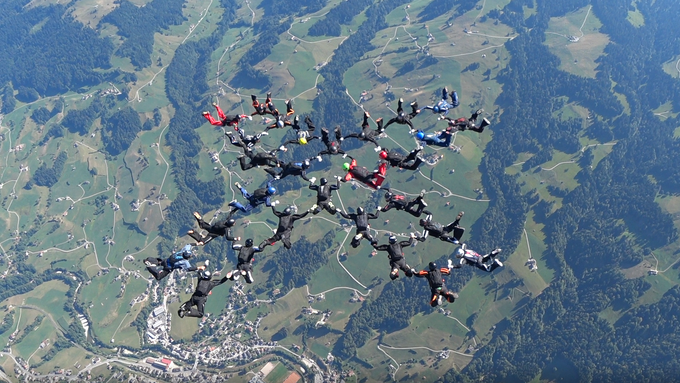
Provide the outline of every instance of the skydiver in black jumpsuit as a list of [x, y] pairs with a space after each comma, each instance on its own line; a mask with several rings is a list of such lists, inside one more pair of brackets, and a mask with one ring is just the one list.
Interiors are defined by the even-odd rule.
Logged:
[[405, 272], [407, 277], [412, 277], [414, 270], [406, 263], [403, 252], [403, 247], [412, 246], [414, 238], [413, 234], [408, 241], [398, 241], [396, 236], [392, 235], [389, 238], [389, 244], [379, 245], [373, 245], [374, 248], [379, 251], [387, 251], [390, 262], [391, 271], [390, 276], [391, 280], [396, 280], [399, 276], [398, 270], [400, 269]]
[[[282, 165], [282, 161], [281, 161], [275, 156], [276, 150], [269, 152], [259, 152], [255, 153], [251, 150], [245, 150], [245, 155], [239, 157], [239, 160], [241, 168], [244, 171], [255, 167], [262, 166], [277, 167]], [[250, 158], [250, 163], [246, 163], [246, 157]]]
[[318, 153], [317, 158], [321, 162], [321, 155], [327, 154], [329, 155], [342, 154], [345, 158], [346, 154], [341, 148], [341, 143], [344, 139], [342, 135], [340, 126], [336, 126], [334, 130], [335, 140], [331, 139], [330, 133], [327, 128], [322, 128], [322, 140], [326, 146], [327, 149]]
[[369, 220], [373, 219], [377, 219], [379, 215], [379, 211], [373, 214], [367, 213], [363, 207], [357, 207], [357, 213], [348, 214], [342, 211], [339, 211], [340, 215], [346, 219], [354, 221], [356, 228], [356, 234], [353, 238], [351, 245], [354, 248], [358, 247], [362, 239], [365, 238], [369, 240], [373, 244], [377, 244], [377, 240], [370, 234], [370, 227]]
[[291, 249], [290, 235], [294, 226], [294, 222], [306, 216], [309, 212], [309, 210], [301, 214], [293, 214], [292, 210], [289, 206], [282, 212], [278, 212], [274, 206], [272, 206], [272, 211], [279, 219], [278, 227], [274, 236], [264, 241], [258, 246], [263, 249], [267, 246], [275, 244], [278, 241], [282, 241], [286, 249]]
[[268, 135], [268, 132], [261, 132], [254, 136], [245, 134], [242, 128], [236, 128], [238, 135], [234, 135], [232, 131], [224, 132], [229, 138], [231, 144], [235, 146], [239, 147], [243, 149], [245, 153], [250, 150], [253, 146], [259, 142], [262, 135]]
[[393, 123], [404, 125], [408, 125], [410, 128], [410, 130], [414, 130], [413, 124], [409, 121], [419, 113], [418, 106], [417, 102], [411, 103], [412, 111], [410, 114], [406, 114], [403, 110], [402, 105], [404, 100], [400, 98], [398, 104], [397, 112], [397, 116], [388, 121], [384, 128], [385, 129]]
[[430, 305], [435, 308], [440, 302], [440, 297], [445, 297], [449, 303], [453, 303], [457, 297], [458, 299], [458, 294], [454, 292], [449, 292], [444, 285], [444, 281], [441, 274], [450, 275], [450, 268], [438, 268], [434, 262], [430, 262], [427, 270], [423, 270], [414, 274], [415, 276], [427, 279], [431, 290], [432, 296], [430, 300]]
[[337, 212], [337, 208], [333, 204], [331, 200], [332, 196], [332, 191], [339, 190], [340, 186], [340, 177], [336, 176], [337, 181], [336, 185], [327, 185], [328, 182], [326, 178], [320, 178], [320, 185], [309, 184], [309, 189], [317, 191], [317, 201], [315, 205], [311, 208], [313, 214], [315, 215], [325, 209], [328, 212], [334, 216]]
[[[413, 150], [406, 156], [405, 156], [396, 150], [389, 150], [384, 149], [379, 153], [379, 157], [384, 160], [388, 162], [390, 166], [397, 167], [408, 170], [417, 170], [424, 160], [417, 155], [423, 148], [418, 148]], [[412, 161], [414, 161], [410, 164], [407, 164]]]
[[238, 254], [237, 269], [229, 272], [226, 277], [231, 280], [237, 280], [242, 274], [248, 284], [254, 283], [254, 279], [252, 275], [252, 263], [254, 259], [254, 254], [264, 251], [262, 247], [253, 246], [253, 239], [247, 239], [244, 245], [236, 244], [232, 245], [232, 249], [237, 250]]
[[344, 137], [345, 139], [350, 138], [356, 138], [362, 141], [369, 142], [373, 143], [376, 146], [375, 151], [379, 151], [381, 148], [375, 138], [384, 132], [383, 125], [383, 121], [380, 117], [376, 122], [378, 126], [376, 130], [372, 130], [369, 125], [368, 120], [370, 116], [368, 112], [364, 112], [364, 118], [363, 122], [361, 126], [362, 128], [361, 132], [357, 133], [353, 133], [348, 135]]
[[208, 296], [213, 288], [226, 282], [228, 278], [224, 277], [219, 280], [212, 280], [210, 271], [202, 270], [198, 274], [198, 283], [194, 293], [189, 300], [181, 305], [178, 311], [179, 318], [184, 318], [184, 316], [202, 318], [204, 315], [204, 309]]
[[236, 210], [232, 210], [225, 219], [212, 225], [203, 220], [203, 218], [197, 211], [193, 214], [197, 221], [200, 228], [208, 232], [206, 236], [203, 236], [192, 229], [187, 232], [188, 235], [198, 242], [195, 244], [198, 246], [204, 245], [216, 238], [216, 237], [223, 236], [229, 241], [236, 241], [240, 240], [240, 237], [233, 237], [231, 233], [231, 229], [236, 223], [235, 219], [231, 218]]
[[305, 180], [305, 181], [312, 182], [306, 175], [306, 171], [310, 166], [309, 160], [305, 160], [304, 162], [289, 162], [282, 165], [279, 172], [276, 171], [278, 168], [265, 169], [265, 171], [277, 180], [282, 179], [289, 175], [295, 176], [299, 176]]
[[[277, 109], [273, 109], [272, 113], [276, 120], [273, 124], [270, 125], [265, 128], [266, 131], [276, 128], [284, 128], [288, 126], [298, 125], [299, 118], [297, 115], [294, 119], [294, 122], [291, 122], [288, 117], [294, 113], [294, 111], [292, 107], [291, 100], [286, 100], [287, 111], [285, 115], [280, 113]], [[273, 108], [273, 103], [270, 107], [270, 111]]]
[[471, 115], [470, 119], [466, 119], [463, 117], [456, 119], [445, 117], [444, 119], [448, 121], [448, 126], [447, 130], [452, 132], [470, 130], [480, 133], [482, 133], [486, 126], [490, 125], [489, 119], [483, 118], [483, 119], [479, 126], [476, 126], [476, 121], [479, 116], [483, 113], [483, 109], [479, 109]]
[[[451, 243], [458, 244], [465, 231], [465, 229], [459, 226], [460, 220], [464, 214], [464, 212], [460, 212], [457, 217], [456, 220], [445, 226], [437, 222], [432, 222], [432, 216], [428, 215], [425, 219], [421, 219], [419, 223], [424, 229], [421, 235], [417, 236], [416, 239], [422, 242], [430, 235], [438, 238], [443, 241], [446, 241]], [[453, 231], [453, 235], [449, 235], [447, 234]]]
[[416, 217], [420, 217], [422, 213], [430, 215], [433, 213], [423, 209], [429, 205], [423, 200], [424, 192], [414, 199], [407, 199], [405, 196], [392, 193], [389, 190], [384, 197], [387, 202], [385, 206], [381, 208], [381, 212], [386, 212], [393, 208], [404, 211]]
[[255, 110], [250, 116], [259, 115], [263, 116], [267, 114], [274, 114], [270, 110], [266, 109], [271, 105], [272, 105], [271, 100], [271, 92], [268, 92], [264, 103], [259, 103], [256, 95], [251, 95], [252, 105]]
[[297, 138], [295, 139], [284, 142], [279, 149], [285, 151], [286, 146], [291, 144], [304, 145], [315, 139], [319, 139], [321, 137], [313, 135], [315, 128], [309, 116], [305, 116], [305, 122], [308, 128], [306, 131], [301, 129], [298, 123], [298, 116], [291, 127], [296, 131]]

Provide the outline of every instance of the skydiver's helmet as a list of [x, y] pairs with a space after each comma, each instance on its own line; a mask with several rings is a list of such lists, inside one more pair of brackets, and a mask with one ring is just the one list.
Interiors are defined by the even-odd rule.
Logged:
[[300, 137], [298, 140], [299, 144], [304, 145], [306, 145], [308, 142], [306, 138], [304, 137]]
[[455, 254], [456, 258], [463, 258], [465, 253], [466, 252], [462, 249], [464, 248], [458, 247], [460, 248], [457, 248], [454, 254]]
[[332, 154], [337, 154], [339, 149], [337, 144], [334, 142], [333, 142], [330, 147], [329, 150]]
[[208, 270], [200, 270], [198, 274], [199, 279], [205, 280], [209, 280], [210, 279], [212, 275], [210, 271]]
[[357, 213], [360, 214], [364, 214], [365, 211], [363, 207], [358, 207], [357, 209]]
[[226, 225], [230, 227], [234, 226], [236, 222], [236, 220], [232, 218], [232, 219], [227, 220]]
[[420, 225], [424, 227], [427, 223], [427, 220], [423, 219], [420, 219], [419, 221]]
[[292, 208], [289, 206], [284, 209], [282, 213], [287, 216], [292, 214]]
[[430, 271], [432, 271], [436, 270], [437, 267], [435, 263], [434, 262], [430, 262], [428, 266]]
[[276, 193], [276, 189], [275, 188], [270, 186], [270, 187], [267, 188], [267, 193], [268, 195], [272, 195]]
[[416, 135], [416, 136], [419, 140], [423, 140], [425, 136], [424, 132], [420, 131], [418, 131]]
[[387, 159], [388, 155], [388, 152], [384, 150], [379, 153], [379, 157], [384, 160]]
[[190, 259], [193, 255], [192, 250], [192, 246], [190, 245], [186, 245], [182, 250], [182, 255], [184, 259]]
[[246, 135], [245, 138], [246, 141], [253, 141], [255, 140], [255, 136], [251, 135]]
[[276, 126], [279, 128], [284, 128], [285, 125], [283, 120], [279, 119], [278, 121], [277, 119]]
[[362, 131], [359, 136], [361, 137], [359, 138], [363, 138], [361, 139], [365, 138], [365, 133]]
[[393, 235], [391, 235], [388, 240], [389, 240], [390, 245], [391, 244], [395, 244], [397, 241], [397, 237]]
[[438, 107], [436, 104], [433, 108], [433, 112], [435, 113], [439, 113], [440, 111], [439, 105]]
[[320, 181], [320, 185], [326, 185], [328, 181], [326, 178], [321, 178]]
[[309, 168], [310, 166], [310, 162], [308, 159], [303, 162], [303, 166], [301, 167], [305, 168]]
[[246, 239], [245, 244], [246, 247], [252, 247], [253, 245], [253, 240], [249, 238], [250, 239]]
[[348, 171], [350, 170], [350, 164], [346, 162], [344, 163], [343, 164], [343, 170]]
[[390, 199], [393, 195], [391, 192], [386, 192], [385, 197], [384, 195], [385, 200], [389, 201]]

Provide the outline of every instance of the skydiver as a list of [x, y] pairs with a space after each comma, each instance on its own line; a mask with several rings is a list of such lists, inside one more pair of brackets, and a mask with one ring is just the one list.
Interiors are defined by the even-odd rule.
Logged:
[[328, 129], [324, 128], [321, 129], [322, 133], [322, 140], [326, 146], [327, 149], [318, 153], [317, 158], [320, 162], [322, 159], [322, 155], [326, 154], [331, 155], [342, 154], [343, 158], [347, 156], [345, 152], [341, 149], [341, 143], [344, 139], [341, 132], [340, 126], [336, 126], [334, 129], [335, 140], [332, 140]]
[[[396, 150], [390, 150], [384, 149], [379, 153], [379, 157], [384, 160], [388, 162], [392, 167], [398, 167], [402, 169], [411, 170], [417, 170], [422, 163], [423, 162], [422, 158], [417, 155], [423, 149], [419, 147], [413, 150], [406, 156], [405, 156]], [[412, 161], [414, 161], [410, 164], [407, 164]]]
[[339, 214], [346, 219], [352, 220], [356, 226], [356, 233], [352, 240], [351, 245], [354, 248], [358, 247], [362, 239], [365, 238], [371, 242], [371, 244], [377, 244], [377, 240], [370, 234], [370, 227], [369, 220], [373, 219], [377, 219], [379, 215], [379, 211], [373, 214], [367, 213], [363, 207], [358, 207], [357, 212], [348, 214], [339, 210]]
[[410, 130], [414, 130], [413, 124], [409, 121], [419, 113], [418, 105], [415, 101], [411, 103], [412, 111], [411, 113], [407, 114], [403, 111], [402, 105], [404, 100], [401, 97], [398, 102], [397, 116], [393, 118], [387, 122], [383, 129], [386, 130], [388, 126], [392, 124], [392, 123], [396, 123], [402, 125], [408, 125], [410, 128]]
[[199, 268], [192, 266], [188, 260], [193, 256], [191, 245], [186, 245], [185, 247], [171, 255], [169, 258], [164, 260], [160, 258], [148, 257], [144, 262], [147, 267], [147, 270], [153, 275], [156, 280], [161, 280], [174, 271], [172, 270], [180, 269], [190, 271], [195, 271]]
[[267, 108], [272, 105], [271, 98], [271, 92], [268, 92], [264, 103], [259, 103], [256, 95], [251, 95], [252, 103], [253, 108], [254, 107], [255, 111], [250, 116], [258, 115], [263, 116], [267, 114], [274, 114]]
[[207, 270], [200, 270], [198, 274], [198, 282], [195, 290], [190, 299], [181, 305], [178, 311], [179, 318], [192, 317], [202, 318], [204, 315], [205, 304], [210, 293], [213, 288], [226, 282], [229, 278], [225, 277], [218, 280], [211, 279], [212, 273]]
[[419, 196], [414, 199], [408, 199], [403, 195], [398, 195], [388, 191], [384, 197], [387, 203], [381, 210], [382, 212], [386, 212], [393, 208], [404, 211], [416, 217], [420, 217], [422, 213], [430, 215], [433, 213], [423, 209], [428, 206], [424, 199], [424, 191], [421, 192]]
[[248, 202], [245, 206], [235, 200], [229, 203], [230, 206], [243, 212], [246, 213], [262, 203], [269, 207], [278, 203], [278, 201], [271, 201], [271, 196], [276, 193], [276, 189], [271, 184], [270, 180], [265, 187], [257, 189], [251, 194], [237, 182], [235, 182], [236, 187], [239, 188], [244, 198], [248, 200]]
[[351, 163], [343, 163], [343, 169], [348, 172], [343, 179], [345, 181], [349, 181], [353, 178], [375, 189], [380, 189], [386, 175], [387, 163], [384, 162], [380, 164], [377, 170], [371, 172], [366, 167], [358, 166], [357, 165], [356, 159], [352, 158]]
[[458, 296], [458, 294], [454, 292], [449, 292], [444, 285], [444, 281], [441, 275], [450, 275], [450, 269], [454, 267], [449, 259], [449, 268], [438, 268], [434, 262], [430, 262], [428, 266], [428, 270], [423, 270], [414, 274], [417, 277], [426, 278], [430, 287], [432, 296], [430, 300], [430, 306], [435, 307], [441, 303], [441, 298], [445, 297], [449, 303], [453, 303]]
[[254, 282], [254, 279], [252, 275], [252, 264], [254, 260], [254, 254], [263, 251], [263, 248], [257, 246], [253, 246], [253, 240], [249, 238], [245, 240], [245, 245], [235, 244], [232, 245], [232, 249], [238, 251], [238, 255], [237, 268], [234, 270], [227, 273], [226, 277], [231, 280], [238, 280], [241, 275], [243, 275], [246, 282], [250, 284]]
[[443, 113], [443, 115], [447, 115], [450, 109], [455, 108], [459, 106], [459, 101], [457, 93], [454, 89], [450, 95], [452, 103], [448, 103], [448, 94], [447, 89], [445, 86], [442, 91], [442, 99], [438, 103], [433, 106], [427, 106], [422, 109], [429, 109], [433, 111], [433, 113], [438, 114]]
[[483, 118], [479, 126], [476, 126], [475, 122], [479, 116], [483, 113], [483, 109], [480, 109], [472, 114], [470, 118], [466, 119], [463, 117], [456, 119], [452, 119], [447, 117], [443, 118], [448, 121], [448, 126], [447, 130], [453, 133], [459, 131], [471, 130], [479, 133], [483, 132], [484, 128], [490, 124], [489, 119]]
[[238, 134], [237, 136], [230, 131], [224, 132], [229, 138], [231, 144], [235, 146], [239, 147], [243, 149], [245, 154], [249, 150], [251, 150], [253, 146], [259, 142], [262, 135], [268, 135], [268, 132], [261, 132], [254, 136], [245, 134], [243, 129], [237, 127], [236, 130]]
[[285, 128], [286, 126], [290, 126], [297, 125], [299, 121], [299, 116], [294, 117], [294, 122], [289, 121], [289, 116], [294, 113], [292, 106], [291, 100], [286, 100], [287, 111], [285, 115], [281, 114], [277, 109], [273, 109], [272, 113], [275, 119], [274, 123], [266, 127], [265, 130], [268, 130], [276, 128]]
[[336, 185], [327, 185], [328, 182], [326, 178], [321, 178], [318, 186], [310, 182], [309, 189], [317, 191], [317, 200], [315, 205], [311, 209], [313, 214], [315, 215], [325, 209], [328, 212], [334, 216], [337, 212], [337, 208], [333, 204], [331, 200], [332, 196], [332, 191], [339, 190], [340, 186], [340, 177], [336, 176], [337, 181]]
[[[241, 169], [245, 171], [252, 168], [262, 166], [276, 167], [280, 167], [283, 163], [274, 155], [279, 149], [268, 152], [258, 152], [256, 153], [252, 150], [244, 150], [245, 154], [238, 158], [240, 165]], [[250, 159], [250, 163], [247, 163], [246, 157]]]
[[[295, 139], [284, 142], [279, 149], [286, 151], [286, 145], [293, 144], [301, 145], [305, 145], [311, 141], [315, 139], [319, 139], [321, 137], [312, 135], [315, 129], [309, 116], [305, 116], [305, 122], [309, 128], [306, 131], [301, 129], [299, 124], [295, 123], [291, 126], [295, 129], [297, 138]], [[297, 116], [294, 122], [296, 122], [299, 120]]]
[[233, 127], [237, 128], [240, 121], [247, 118], [252, 120], [252, 117], [247, 115], [225, 115], [224, 113], [217, 103], [212, 104], [216, 109], [220, 120], [216, 120], [208, 111], [204, 111], [202, 114], [212, 125], [217, 126], [226, 126]]
[[362, 128], [361, 132], [357, 133], [353, 133], [348, 135], [344, 137], [345, 139], [350, 138], [356, 138], [362, 141], [371, 142], [377, 147], [374, 149], [376, 152], [381, 150], [380, 146], [376, 140], [376, 136], [377, 137], [384, 132], [383, 126], [383, 122], [382, 117], [376, 120], [377, 125], [378, 125], [376, 130], [372, 130], [368, 122], [370, 115], [368, 112], [364, 112], [363, 122], [361, 126]]
[[203, 220], [203, 217], [198, 212], [194, 212], [193, 214], [197, 221], [200, 228], [208, 232], [206, 236], [203, 236], [192, 229], [186, 233], [196, 241], [196, 246], [204, 245], [216, 238], [216, 237], [223, 236], [229, 241], [236, 241], [240, 240], [240, 237], [233, 237], [231, 233], [231, 228], [235, 225], [236, 221], [232, 217], [235, 211], [231, 211], [225, 219], [212, 225]]
[[291, 249], [290, 235], [294, 226], [295, 221], [303, 218], [309, 213], [311, 209], [301, 214], [293, 214], [291, 207], [287, 207], [282, 212], [278, 212], [273, 205], [272, 207], [272, 211], [279, 219], [278, 227], [274, 235], [270, 238], [263, 241], [259, 246], [259, 247], [263, 249], [267, 246], [275, 244], [277, 241], [281, 241], [286, 249]]
[[[445, 226], [437, 222], [432, 222], [432, 215], [430, 214], [424, 219], [420, 219], [419, 223], [424, 229], [422, 233], [416, 237], [417, 240], [423, 242], [430, 235], [444, 241], [449, 242], [457, 245], [465, 231], [465, 229], [459, 226], [460, 221], [464, 214], [464, 212], [459, 212], [455, 220], [449, 224]], [[447, 234], [453, 232], [452, 236]]]
[[421, 141], [428, 145], [433, 145], [443, 147], [448, 147], [451, 143], [453, 135], [453, 131], [447, 127], [447, 130], [444, 130], [438, 133], [436, 132], [433, 134], [426, 134], [422, 131], [418, 130], [416, 134], [416, 138]]
[[309, 179], [306, 174], [306, 170], [311, 166], [309, 160], [306, 160], [302, 162], [289, 162], [284, 164], [280, 167], [281, 171], [276, 173], [276, 168], [265, 169], [266, 172], [272, 176], [276, 180], [282, 179], [289, 175], [295, 176], [299, 176], [306, 181], [310, 182], [314, 182], [315, 178]]
[[392, 281], [399, 277], [399, 269], [405, 272], [407, 277], [412, 277], [415, 271], [406, 263], [403, 252], [403, 247], [410, 246], [413, 244], [414, 236], [413, 234], [408, 241], [398, 241], [396, 236], [391, 235], [388, 240], [389, 244], [379, 245], [373, 245], [374, 249], [378, 251], [387, 251], [391, 269], [390, 277]]
[[[486, 272], [491, 272], [497, 268], [503, 266], [503, 263], [494, 257], [501, 252], [501, 248], [494, 249], [491, 253], [484, 255], [479, 254], [473, 250], [468, 249], [464, 242], [455, 252], [455, 256], [460, 259], [459, 267], [466, 264], [474, 266]], [[490, 264], [486, 264], [487, 261], [493, 257], [493, 262]]]

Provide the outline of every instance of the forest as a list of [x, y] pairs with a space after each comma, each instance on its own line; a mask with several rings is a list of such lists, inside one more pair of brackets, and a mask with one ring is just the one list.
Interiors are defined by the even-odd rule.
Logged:
[[44, 186], [49, 188], [56, 184], [61, 176], [67, 157], [66, 151], [62, 151], [56, 158], [52, 166], [48, 167], [46, 162], [43, 162], [37, 170], [34, 173], [30, 182], [25, 186], [30, 189], [31, 182], [38, 186]]
[[135, 110], [128, 106], [116, 112], [112, 115], [103, 123], [102, 132], [102, 140], [106, 150], [110, 155], [115, 156], [127, 150], [132, 142], [136, 137], [138, 133], [143, 129], [139, 115]]
[[[27, 10], [22, 9], [30, 1], [24, 0], [8, 0], [3, 3], [3, 11], [0, 17], [0, 55], [0, 84], [12, 83], [14, 89], [25, 89], [22, 93], [28, 96], [38, 94], [42, 96], [53, 95], [99, 83], [104, 76], [98, 69], [110, 69], [110, 58], [114, 47], [110, 40], [100, 38], [93, 29], [85, 27], [66, 13], [66, 6], [58, 4], [31, 8]], [[3, 110], [9, 110], [9, 104], [6, 108], [3, 101]]]
[[185, 0], [154, 0], [141, 7], [134, 4], [128, 0], [121, 0], [118, 7], [104, 17], [101, 21], [115, 25], [118, 29], [118, 34], [126, 39], [115, 52], [119, 56], [129, 58], [138, 71], [152, 64], [151, 55], [153, 51], [154, 34], [173, 25], [179, 25], [187, 19], [183, 15], [182, 10]]

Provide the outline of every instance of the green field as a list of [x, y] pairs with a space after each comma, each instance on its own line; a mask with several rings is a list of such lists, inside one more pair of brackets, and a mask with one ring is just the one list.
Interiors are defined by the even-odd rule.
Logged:
[[289, 374], [288, 369], [284, 365], [279, 363], [275, 367], [267, 376], [264, 380], [268, 383], [282, 383], [286, 379]]
[[[550, 49], [552, 53], [556, 54], [561, 60], [560, 70], [581, 76], [594, 78], [596, 73], [596, 59], [603, 54], [604, 48], [609, 42], [608, 36], [599, 32], [602, 25], [588, 5], [563, 17], [552, 18], [547, 32], [545, 43]], [[580, 39], [576, 42], [570, 42], [567, 36], [574, 36]]]

